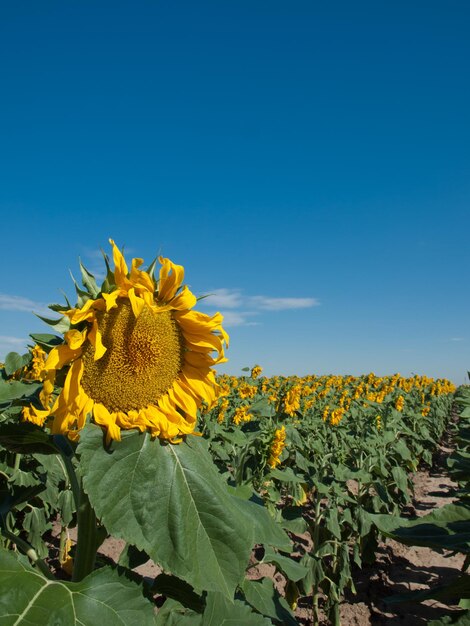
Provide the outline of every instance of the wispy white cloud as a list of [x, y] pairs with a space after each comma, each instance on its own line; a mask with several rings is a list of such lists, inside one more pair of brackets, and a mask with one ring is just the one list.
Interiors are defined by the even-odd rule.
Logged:
[[464, 338], [462, 337], [452, 337], [450, 340], [454, 342], [459, 342], [464, 341]]
[[15, 346], [25, 345], [26, 341], [24, 338], [21, 338], [12, 336], [8, 336], [0, 335], [0, 344], [4, 345]]
[[25, 297], [7, 294], [0, 294], [0, 310], [8, 310], [10, 311], [34, 313], [45, 315], [50, 314], [50, 311], [45, 303], [37, 302]]
[[254, 314], [252, 313], [244, 313], [232, 311], [224, 311], [223, 314], [224, 320], [223, 325], [227, 327], [242, 326], [252, 326], [259, 325], [259, 322], [253, 321], [249, 319], [249, 316]]
[[319, 301], [313, 298], [280, 298], [260, 296], [254, 296], [248, 299], [257, 308], [264, 310], [276, 311], [300, 309], [310, 308], [315, 306], [319, 306]]
[[273, 311], [282, 311], [311, 308], [320, 304], [315, 298], [305, 297], [291, 297], [287, 298], [283, 297], [269, 297], [260, 295], [252, 296], [245, 296], [240, 289], [232, 289], [222, 288], [213, 290], [209, 295], [200, 302], [202, 306], [209, 307], [214, 310], [220, 310], [224, 317], [224, 325], [228, 327], [232, 326], [251, 325], [258, 325], [261, 323], [252, 319], [252, 317], [259, 316], [262, 312]]
[[241, 292], [237, 290], [221, 289], [217, 289], [207, 294], [206, 303], [215, 308], [240, 308], [244, 303]]
[[8, 353], [13, 351], [17, 351], [22, 352], [26, 351], [26, 346], [28, 342], [25, 338], [21, 338], [13, 336], [0, 335], [0, 360], [3, 360]]

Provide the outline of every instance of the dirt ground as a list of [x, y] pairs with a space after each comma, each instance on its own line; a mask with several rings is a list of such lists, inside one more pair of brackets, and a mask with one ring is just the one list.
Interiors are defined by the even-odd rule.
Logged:
[[[419, 589], [425, 589], [438, 584], [444, 584], [458, 574], [464, 560], [462, 555], [451, 556], [422, 547], [408, 547], [391, 540], [379, 545], [376, 563], [356, 571], [354, 578], [356, 594], [349, 593], [340, 606], [341, 626], [398, 626], [422, 626], [449, 613], [449, 608], [434, 600], [423, 603], [387, 604], [384, 599], [393, 595]], [[415, 494], [412, 503], [407, 512], [410, 516], [421, 516], [452, 501], [452, 491], [455, 486], [446, 474], [445, 460], [452, 450], [442, 445], [436, 457], [436, 462], [431, 471], [421, 470], [414, 475]], [[110, 537], [101, 545], [100, 554], [116, 563], [125, 543]], [[296, 616], [301, 626], [312, 626], [311, 597], [299, 598]], [[263, 564], [250, 572], [250, 579], [265, 576], [273, 577], [277, 588], [282, 592], [284, 582], [281, 574], [275, 574], [275, 566]], [[153, 578], [162, 571], [153, 562], [149, 561], [135, 570], [143, 576]], [[321, 626], [328, 626], [328, 620], [321, 619]], [[76, 539], [72, 530], [72, 540]]]
[[[363, 567], [355, 576], [356, 595], [349, 594], [341, 606], [341, 622], [343, 626], [387, 625], [392, 626], [422, 626], [449, 613], [449, 607], [445, 607], [437, 601], [427, 601], [423, 603], [411, 603], [387, 604], [384, 599], [393, 595], [419, 589], [427, 589], [439, 584], [444, 584], [457, 576], [464, 562], [464, 555], [451, 556], [446, 552], [441, 553], [424, 547], [409, 547], [388, 538], [385, 543], [380, 545], [375, 565]], [[441, 445], [434, 467], [430, 471], [422, 470], [414, 475], [415, 494], [409, 512], [410, 516], [422, 516], [453, 501], [452, 492], [455, 485], [445, 473], [445, 460], [452, 450]], [[299, 616], [305, 625], [311, 624], [311, 617]]]

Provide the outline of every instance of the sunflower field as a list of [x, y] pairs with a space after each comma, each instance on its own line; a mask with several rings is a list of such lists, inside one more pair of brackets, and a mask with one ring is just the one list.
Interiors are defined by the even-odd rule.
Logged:
[[[197, 626], [295, 624], [297, 603], [309, 599], [313, 625], [323, 615], [333, 624], [339, 624], [339, 604], [347, 587], [354, 592], [353, 570], [374, 559], [385, 516], [399, 516], [411, 499], [413, 474], [421, 463], [429, 464], [449, 423], [455, 388], [449, 381], [418, 376], [321, 376], [265, 378], [259, 365], [246, 369], [243, 376], [216, 376], [215, 366], [224, 361], [229, 340], [220, 313], [210, 316], [196, 310], [198, 300], [184, 284], [184, 269], [161, 256], [143, 270], [143, 259], [133, 259], [130, 270], [119, 248], [111, 241], [113, 259], [104, 256], [106, 277], [101, 286], [81, 263], [81, 286], [75, 283], [77, 302], [50, 306], [57, 318], [45, 319], [54, 332], [31, 335], [32, 344], [27, 354], [8, 353], [0, 374], [0, 625], [20, 624]], [[118, 561], [104, 560], [99, 547], [110, 536], [124, 542]], [[153, 578], [138, 573], [137, 568], [151, 560], [159, 570]]]

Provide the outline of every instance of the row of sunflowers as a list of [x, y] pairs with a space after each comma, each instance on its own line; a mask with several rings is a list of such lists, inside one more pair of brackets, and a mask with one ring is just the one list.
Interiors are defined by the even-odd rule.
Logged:
[[[337, 606], [345, 587], [352, 585], [351, 568], [373, 557], [378, 535], [370, 513], [395, 513], [410, 501], [410, 474], [421, 461], [429, 463], [448, 421], [454, 388], [448, 381], [417, 377], [338, 376], [265, 378], [259, 365], [241, 377], [216, 377], [214, 367], [225, 360], [228, 337], [219, 314], [209, 316], [194, 310], [198, 298], [183, 284], [184, 269], [161, 256], [143, 270], [143, 259], [133, 259], [130, 268], [112, 239], [112, 262], [105, 254], [106, 276], [102, 284], [80, 263], [82, 286], [75, 284], [77, 302], [50, 306], [60, 319], [45, 319], [55, 333], [31, 335], [34, 343], [26, 354], [9, 353], [2, 367], [0, 382], [0, 585], [0, 621], [14, 615], [13, 624], [86, 624], [89, 615], [105, 624], [185, 624], [218, 626], [228, 617], [239, 624], [296, 624], [295, 609], [301, 598], [311, 597], [314, 621], [321, 606], [337, 624]], [[98, 549], [108, 535], [126, 541], [118, 565], [102, 561]], [[253, 568], [262, 563], [272, 564], [283, 578], [283, 594], [268, 577], [254, 579]], [[150, 581], [134, 570], [150, 558], [162, 571]], [[59, 527], [59, 547], [52, 546], [50, 530]], [[69, 530], [77, 527], [76, 541], [71, 542]]]
[[222, 391], [218, 404], [203, 416], [203, 432], [219, 470], [229, 483], [239, 489], [248, 488], [258, 493], [274, 519], [297, 536], [295, 547], [298, 561], [309, 570], [303, 579], [290, 580], [285, 571], [287, 593], [293, 603], [312, 594], [314, 617], [318, 618], [320, 607], [329, 614], [332, 623], [338, 623], [338, 604], [346, 588], [353, 588], [353, 568], [374, 560], [378, 534], [368, 515], [377, 513], [398, 515], [412, 501], [412, 474], [420, 463], [431, 464], [437, 446], [448, 426], [455, 387], [450, 381], [422, 376], [403, 377], [399, 375], [380, 377], [372, 373], [361, 376], [264, 377], [258, 365], [242, 377], [222, 376], [217, 379]]

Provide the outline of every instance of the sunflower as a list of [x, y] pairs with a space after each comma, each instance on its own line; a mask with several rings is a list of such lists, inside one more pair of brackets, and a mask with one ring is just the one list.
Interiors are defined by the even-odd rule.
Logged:
[[139, 269], [144, 260], [133, 258], [130, 273], [123, 255], [110, 238], [113, 251], [114, 271], [109, 270], [101, 291], [90, 297], [79, 307], [66, 310], [61, 313], [70, 321], [70, 329], [64, 333], [64, 342], [50, 351], [44, 367], [50, 380], [63, 370], [65, 376], [61, 392], [54, 400], [47, 394], [49, 405], [42, 410], [30, 407], [24, 411], [24, 419], [34, 421], [50, 419], [52, 433], [65, 435], [76, 440], [89, 415], [106, 430], [107, 441], [121, 439], [121, 429], [138, 429], [175, 443], [195, 429], [198, 408], [204, 403], [212, 407], [217, 397], [217, 386], [212, 366], [225, 361], [223, 345], [228, 345], [228, 336], [221, 325], [223, 318], [219, 312], [211, 316], [192, 310], [198, 299], [183, 285], [184, 269], [165, 258], [158, 258], [161, 265], [158, 281], [154, 279], [153, 272]]

